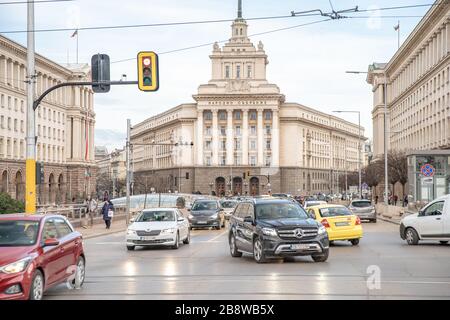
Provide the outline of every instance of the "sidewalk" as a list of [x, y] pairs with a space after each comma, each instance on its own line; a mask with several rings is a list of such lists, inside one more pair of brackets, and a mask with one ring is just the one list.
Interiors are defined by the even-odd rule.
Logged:
[[126, 224], [126, 219], [116, 221], [112, 221], [111, 228], [107, 231], [105, 224], [95, 224], [91, 227], [89, 226], [85, 228], [83, 227], [74, 228], [83, 235], [83, 239], [88, 239], [102, 236], [116, 233], [125, 231], [127, 227]]

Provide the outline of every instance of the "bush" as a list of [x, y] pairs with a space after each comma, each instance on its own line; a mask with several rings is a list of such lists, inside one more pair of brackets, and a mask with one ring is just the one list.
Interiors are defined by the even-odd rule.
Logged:
[[0, 214], [15, 213], [22, 213], [25, 211], [25, 207], [23, 202], [12, 199], [8, 194], [4, 193], [0, 193]]

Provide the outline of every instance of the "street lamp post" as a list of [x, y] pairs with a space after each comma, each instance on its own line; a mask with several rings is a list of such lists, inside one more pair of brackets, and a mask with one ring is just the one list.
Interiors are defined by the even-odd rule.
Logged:
[[360, 116], [361, 112], [359, 111], [357, 111], [337, 110], [332, 112], [341, 113], [357, 113], [358, 115], [358, 169], [359, 183], [358, 188], [359, 196], [362, 197], [362, 183], [361, 164], [361, 142], [362, 138], [361, 133], [361, 129]]
[[[383, 87], [384, 111], [384, 151], [385, 173], [385, 189], [384, 202], [387, 212], [388, 204], [388, 194], [389, 190], [388, 177], [388, 168], [387, 141], [388, 143], [387, 134], [388, 131], [387, 128], [387, 78], [385, 73], [385, 79]], [[353, 74], [368, 74], [368, 72], [360, 71], [346, 71], [346, 73]]]

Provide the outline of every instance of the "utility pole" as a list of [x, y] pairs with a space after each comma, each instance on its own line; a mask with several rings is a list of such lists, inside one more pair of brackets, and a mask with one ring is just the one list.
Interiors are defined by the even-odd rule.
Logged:
[[127, 118], [127, 129], [126, 150], [126, 215], [127, 219], [126, 222], [127, 226], [129, 224], [130, 216], [130, 177], [131, 179], [130, 170], [130, 140], [131, 120]]
[[385, 167], [385, 197], [384, 199], [386, 214], [388, 210], [388, 206], [389, 202], [388, 201], [389, 197], [388, 168], [388, 149], [387, 145], [388, 141], [388, 137], [387, 136], [388, 132], [387, 113], [388, 115], [387, 106], [387, 76], [385, 73], [385, 79], [383, 89], [384, 87], [384, 145]]
[[25, 178], [26, 182], [25, 193], [25, 210], [27, 214], [32, 214], [36, 213], [36, 161], [35, 157], [36, 153], [35, 118], [34, 103], [35, 75], [35, 44], [34, 21], [34, 0], [27, 0], [27, 120], [26, 155], [26, 171]]

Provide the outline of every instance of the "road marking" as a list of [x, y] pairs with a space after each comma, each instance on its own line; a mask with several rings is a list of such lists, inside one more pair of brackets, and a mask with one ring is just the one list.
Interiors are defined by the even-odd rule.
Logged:
[[215, 237], [205, 242], [212, 242], [221, 237], [228, 232], [226, 229], [225, 231], [221, 233]]

